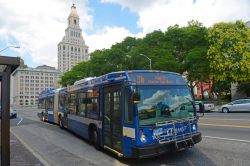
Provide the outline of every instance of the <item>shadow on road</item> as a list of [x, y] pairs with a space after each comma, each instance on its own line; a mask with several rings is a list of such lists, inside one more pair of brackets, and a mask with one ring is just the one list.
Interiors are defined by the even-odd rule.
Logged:
[[215, 166], [216, 164], [209, 158], [204, 154], [197, 148], [193, 148], [191, 149], [187, 149], [183, 151], [176, 152], [172, 152], [168, 153], [158, 156], [150, 158], [144, 159], [120, 159], [120, 163], [121, 162], [128, 165], [141, 165], [146, 166], [150, 165], [154, 166], [161, 165], [165, 165], [189, 166], [202, 166], [206, 165], [211, 166]]

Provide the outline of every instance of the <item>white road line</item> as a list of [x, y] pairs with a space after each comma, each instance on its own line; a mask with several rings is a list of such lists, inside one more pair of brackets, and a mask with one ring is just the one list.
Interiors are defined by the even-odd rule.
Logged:
[[17, 123], [17, 126], [22, 122], [23, 118], [21, 116], [21, 120]]
[[250, 141], [248, 140], [247, 140], [233, 139], [220, 137], [206, 136], [202, 136], [205, 138], [218, 139], [223, 140], [234, 141], [239, 142], [250, 143]]

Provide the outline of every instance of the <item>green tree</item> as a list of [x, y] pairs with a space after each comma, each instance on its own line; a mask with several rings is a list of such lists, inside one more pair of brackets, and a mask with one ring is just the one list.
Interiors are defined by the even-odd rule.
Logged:
[[249, 45], [250, 37], [250, 29], [247, 28], [244, 22], [240, 21], [236, 21], [235, 23], [216, 23], [213, 27], [209, 29], [208, 38], [210, 44], [208, 52], [208, 58], [210, 62], [211, 73], [213, 77], [216, 81], [223, 81], [227, 80], [231, 82], [245, 81], [250, 80], [250, 49]]
[[[183, 57], [184, 59], [182, 63], [183, 65], [183, 71], [187, 71], [187, 79], [192, 92], [194, 94], [193, 90], [195, 86], [199, 86], [195, 83], [200, 83], [201, 85], [205, 82], [209, 82], [210, 81], [209, 74], [209, 65], [207, 57], [208, 43], [207, 34], [208, 36], [208, 29], [202, 25], [202, 24], [197, 21], [191, 20], [193, 21], [188, 22], [188, 26], [187, 27], [183, 27], [183, 44], [184, 55]], [[204, 98], [203, 86], [201, 86], [202, 98], [203, 100]]]
[[92, 76], [90, 72], [89, 67], [90, 63], [88, 62], [82, 62], [80, 63], [72, 68], [73, 69], [64, 73], [64, 74], [59, 81], [59, 84], [63, 86], [71, 85], [75, 83], [74, 82], [80, 79], [87, 77]]
[[221, 104], [221, 96], [224, 94], [230, 94], [230, 91], [231, 85], [230, 81], [226, 80], [222, 81], [213, 80], [212, 90], [211, 90], [217, 97], [218, 104]]
[[[196, 81], [198, 81], [202, 84], [205, 82], [209, 82], [209, 63], [206, 56], [207, 51], [207, 47], [197, 47], [199, 48], [195, 48], [189, 51], [188, 54], [185, 59], [184, 64], [184, 68], [187, 72], [187, 79], [189, 83], [192, 92], [194, 95], [193, 88], [198, 85], [194, 82], [199, 83]], [[202, 99], [204, 99], [203, 89], [202, 86], [201, 85]]]

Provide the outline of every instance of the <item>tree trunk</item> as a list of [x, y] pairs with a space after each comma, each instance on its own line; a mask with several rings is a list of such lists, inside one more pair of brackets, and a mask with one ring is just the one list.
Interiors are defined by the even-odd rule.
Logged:
[[190, 89], [193, 97], [194, 96], [195, 98], [194, 91], [194, 86], [192, 85], [191, 84]]
[[203, 82], [200, 82], [200, 86], [201, 90], [202, 100], [204, 100], [205, 99], [204, 94], [203, 86]]
[[221, 93], [218, 93], [216, 94], [217, 96], [218, 105], [221, 105]]

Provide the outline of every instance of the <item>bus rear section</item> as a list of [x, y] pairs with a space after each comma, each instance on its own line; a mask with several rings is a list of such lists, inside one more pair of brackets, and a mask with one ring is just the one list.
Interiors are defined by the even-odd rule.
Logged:
[[41, 119], [42, 121], [46, 121], [51, 123], [58, 124], [59, 120], [59, 90], [61, 89], [48, 89], [44, 91], [39, 95], [39, 107], [41, 111]]

